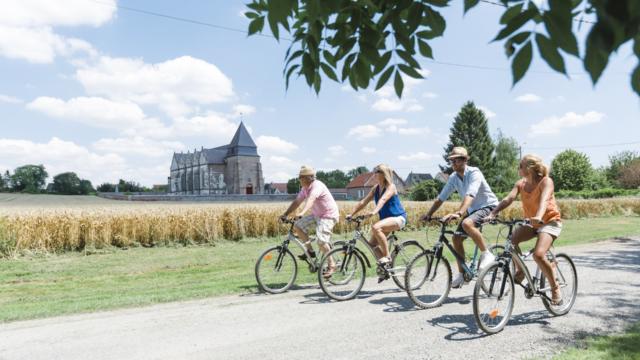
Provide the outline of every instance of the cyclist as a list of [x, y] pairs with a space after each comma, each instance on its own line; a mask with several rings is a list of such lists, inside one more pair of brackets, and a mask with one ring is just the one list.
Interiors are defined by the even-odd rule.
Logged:
[[[330, 242], [332, 231], [339, 218], [339, 210], [336, 202], [325, 184], [315, 178], [315, 170], [309, 166], [303, 165], [299, 172], [299, 179], [302, 188], [296, 198], [281, 217], [284, 218], [297, 209], [303, 202], [304, 205], [301, 210], [297, 212], [296, 218], [300, 218], [296, 221], [294, 228], [295, 233], [303, 242], [312, 258], [317, 257], [310, 243], [308, 233], [310, 228], [315, 225], [316, 235], [318, 242], [318, 247], [324, 255], [331, 249]], [[328, 259], [328, 267], [325, 272], [324, 276], [330, 276], [335, 270], [335, 264], [333, 259]], [[299, 256], [301, 260], [306, 260], [306, 255], [304, 254]], [[311, 209], [311, 215], [303, 215]]]
[[[444, 187], [426, 215], [422, 217], [423, 222], [430, 220], [433, 214], [455, 190], [463, 199], [462, 203], [457, 211], [442, 217], [446, 222], [462, 218], [460, 223], [452, 239], [454, 249], [464, 258], [464, 251], [463, 240], [469, 235], [481, 251], [480, 269], [484, 268], [495, 260], [495, 256], [488, 251], [483, 236], [479, 229], [482, 224], [482, 220], [494, 209], [498, 202], [497, 198], [486, 181], [481, 171], [476, 167], [472, 167], [467, 164], [469, 156], [465, 147], [454, 147], [448, 157], [453, 171]], [[464, 278], [462, 264], [458, 263], [458, 273], [452, 282], [452, 288], [459, 288], [468, 281]]]
[[[555, 277], [552, 265], [545, 255], [562, 230], [561, 214], [555, 200], [553, 180], [548, 176], [548, 169], [543, 163], [541, 158], [535, 155], [529, 154], [523, 157], [519, 164], [519, 174], [522, 178], [517, 182], [511, 191], [485, 219], [487, 221], [494, 219], [500, 211], [506, 208], [520, 195], [525, 218], [530, 220], [532, 227], [520, 227], [513, 233], [512, 242], [517, 248], [519, 243], [537, 237], [533, 258], [549, 282], [552, 293], [552, 305], [558, 305], [562, 304], [562, 295]], [[518, 267], [514, 276], [515, 282], [520, 283], [524, 280], [524, 272]]]
[[[374, 168], [374, 171], [376, 184], [363, 199], [359, 201], [348, 218], [352, 217], [361, 210], [373, 199], [375, 204], [375, 208], [364, 215], [371, 216], [378, 214], [380, 219], [372, 226], [371, 237], [369, 243], [374, 250], [375, 255], [378, 260], [378, 264], [387, 268], [391, 260], [389, 254], [387, 236], [390, 232], [402, 229], [407, 224], [407, 214], [400, 201], [397, 189], [393, 181], [393, 170], [388, 166], [384, 164], [380, 164]], [[383, 275], [380, 275], [379, 283], [387, 278]]]

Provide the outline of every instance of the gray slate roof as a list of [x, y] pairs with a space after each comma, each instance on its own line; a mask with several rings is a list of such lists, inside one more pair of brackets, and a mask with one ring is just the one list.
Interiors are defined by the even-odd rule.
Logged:
[[405, 182], [407, 186], [412, 186], [423, 181], [429, 180], [433, 179], [432, 175], [428, 173], [415, 173], [411, 172], [408, 176]]

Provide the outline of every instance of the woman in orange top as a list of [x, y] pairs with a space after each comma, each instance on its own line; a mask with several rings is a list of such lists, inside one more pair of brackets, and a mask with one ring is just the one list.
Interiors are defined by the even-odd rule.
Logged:
[[[554, 275], [552, 265], [547, 259], [546, 254], [553, 242], [560, 234], [562, 227], [561, 216], [554, 195], [554, 184], [552, 179], [548, 177], [548, 169], [543, 163], [540, 157], [530, 154], [524, 156], [519, 165], [519, 175], [523, 177], [517, 182], [511, 191], [485, 219], [487, 221], [494, 219], [501, 210], [506, 208], [520, 195], [525, 218], [531, 221], [532, 227], [520, 227], [513, 232], [512, 242], [516, 247], [522, 242], [537, 236], [537, 240], [533, 254], [533, 258], [549, 282], [552, 292], [552, 304], [559, 305], [562, 301], [562, 295]], [[513, 280], [520, 283], [524, 280], [524, 273], [518, 268]]]

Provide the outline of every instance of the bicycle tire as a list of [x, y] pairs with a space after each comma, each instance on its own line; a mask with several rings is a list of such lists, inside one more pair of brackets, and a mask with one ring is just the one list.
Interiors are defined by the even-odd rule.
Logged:
[[[563, 295], [563, 304], [559, 305], [552, 305], [550, 301], [545, 297], [541, 297], [543, 303], [548, 312], [555, 316], [559, 316], [567, 314], [571, 309], [575, 302], [577, 293], [578, 281], [577, 273], [575, 265], [570, 257], [567, 254], [561, 253], [555, 256], [557, 263], [557, 268], [561, 268], [560, 273], [557, 277], [561, 277], [561, 279], [557, 279], [562, 283], [559, 285], [567, 285], [561, 288]], [[571, 287], [571, 292], [569, 297], [565, 298], [563, 289], [567, 287]], [[540, 288], [544, 290], [546, 281], [544, 274], [540, 281]], [[569, 276], [573, 279], [572, 283], [567, 284]], [[551, 297], [551, 291], [548, 291], [547, 296]]]
[[[480, 329], [489, 334], [494, 334], [503, 330], [510, 318], [514, 307], [515, 297], [514, 281], [510, 271], [505, 271], [505, 266], [500, 263], [495, 263], [482, 270], [478, 276], [474, 289], [473, 298], [473, 311], [475, 320]], [[504, 296], [508, 296], [506, 309], [501, 312], [498, 308], [496, 302], [501, 301], [499, 297], [502, 284], [502, 279], [506, 276], [506, 280], [504, 292]], [[497, 318], [499, 314], [501, 316], [499, 321], [493, 326], [487, 323], [487, 320]], [[488, 307], [484, 302], [481, 304], [482, 299], [487, 299]]]
[[[424, 252], [424, 247], [414, 240], [408, 240], [401, 243], [398, 248], [395, 249], [391, 255], [391, 260], [390, 265], [393, 270], [392, 280], [400, 289], [405, 290], [405, 284], [404, 277], [408, 263], [418, 254]], [[408, 252], [407, 249], [411, 249]]]
[[[426, 309], [437, 307], [441, 305], [448, 296], [451, 288], [452, 277], [450, 264], [446, 258], [442, 257], [438, 260], [430, 249], [422, 253], [415, 256], [411, 261], [407, 267], [405, 275], [405, 291], [414, 304], [419, 308]], [[444, 285], [441, 290], [433, 291], [432, 295], [430, 289], [439, 286], [435, 284]]]
[[[289, 249], [283, 249], [282, 246], [274, 246], [265, 250], [256, 261], [254, 272], [259, 288], [267, 293], [276, 294], [282, 293], [288, 290], [294, 283], [296, 279], [298, 270], [296, 259]], [[283, 281], [269, 280], [267, 276], [267, 271], [268, 267], [265, 265], [273, 266], [272, 272], [284, 274]], [[289, 277], [283, 270], [283, 266], [286, 270], [292, 266], [292, 273]], [[277, 267], [277, 259], [282, 255], [282, 263], [278, 270]], [[290, 259], [293, 265], [288, 265]]]
[[[330, 298], [337, 301], [343, 301], [352, 299], [357, 296], [364, 284], [366, 277], [366, 273], [365, 262], [357, 252], [353, 251], [349, 254], [344, 248], [336, 248], [327, 253], [323, 258], [318, 273], [318, 282], [323, 292]], [[327, 267], [329, 258], [333, 258], [336, 262], [336, 269], [333, 275], [329, 278], [325, 278], [323, 269]], [[361, 274], [360, 278], [357, 277], [358, 270]], [[348, 284], [351, 284], [351, 289], [346, 288]], [[341, 286], [348, 289], [343, 291]]]

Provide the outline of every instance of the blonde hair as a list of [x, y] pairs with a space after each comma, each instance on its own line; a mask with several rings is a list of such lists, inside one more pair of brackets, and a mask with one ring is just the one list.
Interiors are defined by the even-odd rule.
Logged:
[[532, 154], [528, 154], [522, 157], [521, 162], [520, 161], [521, 167], [524, 163], [524, 168], [526, 168], [529, 172], [534, 174], [541, 178], [542, 178], [548, 175], [548, 167], [543, 163], [542, 158], [536, 155]]
[[393, 171], [388, 165], [384, 164], [379, 164], [374, 168], [374, 172], [381, 171], [384, 177], [385, 183], [385, 188], [392, 184], [393, 184]]

